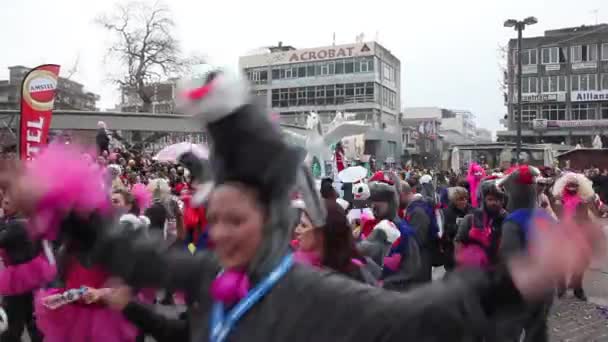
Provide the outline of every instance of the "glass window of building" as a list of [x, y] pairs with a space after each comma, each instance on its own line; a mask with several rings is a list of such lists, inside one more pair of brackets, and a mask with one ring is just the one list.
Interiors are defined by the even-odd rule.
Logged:
[[521, 52], [522, 58], [522, 65], [536, 65], [537, 63], [537, 49], [527, 49], [529, 50], [524, 50]]
[[601, 106], [601, 119], [608, 120], [608, 103], [602, 103]]
[[601, 90], [608, 90], [608, 74], [602, 74], [601, 77]]
[[348, 60], [344, 60], [344, 67], [345, 73], [353, 73], [354, 71], [354, 60], [352, 59], [346, 59]]
[[548, 48], [543, 48], [541, 51], [541, 64], [550, 64], [565, 63], [567, 59], [566, 58], [566, 52], [564, 48], [558, 47], [552, 47]]
[[343, 60], [339, 60], [335, 62], [335, 74], [343, 74], [344, 72], [344, 62]]
[[536, 93], [538, 92], [537, 83], [537, 78], [535, 77], [523, 77], [522, 80], [522, 93], [527, 94], [532, 93]]
[[571, 80], [571, 91], [588, 91], [597, 89], [596, 80], [596, 74], [582, 74], [580, 75], [572, 75]]
[[595, 109], [593, 105], [594, 104], [586, 103], [578, 103], [572, 105], [572, 120], [590, 120], [595, 119]]
[[571, 47], [571, 59], [573, 63], [578, 62], [586, 62], [597, 61], [597, 45], [592, 44], [590, 45], [579, 45]]
[[541, 78], [541, 87], [543, 93], [560, 92], [566, 92], [566, 80], [565, 76], [546, 76]]
[[604, 60], [608, 60], [608, 43], [603, 43], [601, 46], [601, 59]]
[[565, 104], [550, 104], [548, 105], [543, 105], [542, 108], [542, 118], [549, 120], [565, 120], [566, 118], [566, 108]]
[[[523, 105], [522, 108], [522, 123], [529, 122], [531, 122], [538, 117], [537, 116], [538, 109], [536, 105]], [[518, 119], [517, 110], [515, 110], [514, 113], [514, 120], [517, 121]]]

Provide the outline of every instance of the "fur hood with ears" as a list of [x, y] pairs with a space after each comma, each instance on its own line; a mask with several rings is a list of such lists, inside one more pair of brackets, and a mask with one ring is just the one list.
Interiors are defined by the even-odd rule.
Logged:
[[567, 184], [572, 183], [578, 183], [578, 194], [581, 198], [586, 199], [592, 199], [595, 194], [592, 181], [582, 174], [570, 172], [564, 174], [559, 178], [555, 181], [552, 192], [555, 197], [561, 198], [564, 190]]

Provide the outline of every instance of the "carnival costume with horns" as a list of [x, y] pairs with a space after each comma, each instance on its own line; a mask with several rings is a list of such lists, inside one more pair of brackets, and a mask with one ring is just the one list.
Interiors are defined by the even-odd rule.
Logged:
[[[238, 304], [225, 316], [221, 315], [224, 299], [213, 290], [221, 267], [212, 255], [204, 252], [193, 256], [184, 251], [168, 251], [159, 240], [104, 219], [102, 203], [74, 213], [75, 207], [62, 207], [60, 228], [65, 235], [79, 242], [83, 250], [91, 251], [90, 259], [135, 287], [157, 287], [183, 289], [194, 302], [189, 311], [190, 341], [289, 341], [437, 341], [456, 340], [484, 327], [486, 322], [499, 311], [520, 307], [522, 299], [506, 268], [500, 266], [492, 272], [474, 270], [456, 274], [446, 281], [419, 288], [406, 294], [387, 291], [358, 283], [331, 272], [321, 272], [290, 262], [289, 241], [295, 220], [290, 205], [290, 194], [296, 180], [297, 170], [303, 158], [286, 145], [264, 111], [254, 106], [246, 81], [241, 74], [225, 70], [208, 77], [198, 77], [188, 85], [188, 103], [190, 111], [200, 115], [213, 141], [212, 159], [216, 184], [234, 181], [248, 184], [257, 189], [268, 208], [268, 221], [264, 229], [264, 237], [256, 256], [243, 275], [226, 270], [223, 274], [242, 297], [236, 297]], [[241, 280], [248, 278], [249, 286]], [[324, 222], [312, 222], [318, 226]]]
[[[537, 200], [536, 179], [540, 174], [539, 170], [529, 165], [524, 165], [510, 169], [505, 177], [497, 181], [497, 185], [504, 190], [508, 198], [507, 207], [508, 215], [503, 222], [501, 241], [499, 252], [500, 257], [504, 260], [514, 255], [527, 252], [529, 239], [539, 230], [549, 226], [553, 219], [546, 211], [536, 208]], [[512, 331], [510, 338], [518, 339], [524, 329], [526, 342], [548, 341], [547, 328], [547, 317], [552, 301], [552, 294], [548, 294], [545, 300], [529, 306], [521, 321], [508, 329]]]

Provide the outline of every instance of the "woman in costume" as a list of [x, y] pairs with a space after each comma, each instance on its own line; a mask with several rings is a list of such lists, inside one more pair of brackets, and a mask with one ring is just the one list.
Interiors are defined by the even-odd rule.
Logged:
[[[318, 268], [327, 268], [338, 272], [358, 281], [376, 285], [378, 274], [375, 278], [367, 267], [368, 260], [359, 253], [356, 247], [350, 226], [342, 210], [335, 204], [326, 206], [327, 216], [325, 225], [321, 227], [314, 227], [304, 207], [301, 216], [300, 221], [295, 230], [297, 241], [297, 250], [294, 254], [296, 261]], [[376, 270], [380, 269], [372, 266]]]
[[[38, 327], [43, 334], [45, 342], [134, 342], [137, 333], [136, 328], [125, 319], [121, 313], [111, 310], [98, 300], [108, 289], [109, 273], [93, 261], [81, 243], [75, 239], [65, 236], [59, 236], [58, 227], [77, 226], [79, 222], [79, 215], [93, 210], [110, 219], [116, 216], [111, 208], [107, 187], [102, 185], [103, 170], [89, 167], [86, 162], [76, 161], [73, 157], [79, 153], [66, 145], [51, 146], [30, 163], [24, 172], [25, 182], [35, 182], [39, 181], [47, 195], [37, 203], [35, 215], [31, 218], [30, 227], [32, 236], [53, 240], [60, 238], [61, 245], [57, 259], [59, 277], [58, 281], [59, 287], [41, 290], [36, 293], [35, 302], [35, 312]], [[131, 223], [123, 220], [123, 228], [132, 227]], [[70, 290], [71, 296], [61, 295]], [[130, 229], [124, 232], [128, 234], [134, 232]], [[71, 212], [67, 216], [66, 208]]]
[[18, 212], [10, 196], [5, 195], [2, 201], [2, 208], [4, 212], [3, 222], [0, 223], [0, 251], [4, 268], [0, 270], [0, 294], [3, 298], [3, 305], [8, 315], [8, 322], [4, 319], [4, 324], [9, 323], [0, 336], [0, 341], [13, 342], [19, 342], [26, 328], [32, 342], [42, 342], [42, 337], [36, 326], [34, 315], [33, 292], [45, 286], [55, 278], [56, 274], [54, 259], [47, 256], [44, 251], [43, 245], [38, 241], [31, 239], [26, 229], [27, 221]]
[[481, 166], [476, 163], [472, 163], [469, 168], [468, 173], [466, 179], [469, 185], [470, 198], [472, 207], [478, 208], [481, 203], [479, 203], [479, 199], [478, 188], [482, 181], [482, 180], [486, 175], [485, 170]]
[[[492, 271], [473, 271], [456, 274], [447, 281], [421, 287], [407, 294], [386, 291], [349, 280], [339, 275], [324, 273], [294, 263], [289, 247], [295, 212], [290, 209], [290, 197], [298, 166], [304, 158], [285, 143], [266, 115], [253, 105], [246, 80], [239, 74], [227, 70], [198, 76], [186, 86], [187, 112], [200, 114], [213, 142], [216, 187], [208, 199], [208, 217], [211, 227], [210, 236], [215, 245], [215, 257], [206, 252], [193, 256], [183, 251], [167, 251], [160, 241], [135, 233], [126, 233], [123, 226], [104, 222], [104, 212], [95, 208], [70, 215], [72, 207], [57, 212], [75, 220], [47, 226], [51, 231], [58, 230], [90, 251], [92, 260], [133, 286], [158, 286], [184, 289], [194, 300], [189, 312], [191, 341], [374, 341], [437, 341], [454, 340], [484, 327], [486, 321], [502, 310], [519, 309], [525, 299], [531, 300], [572, 267], [576, 269], [591, 256], [589, 239], [595, 238], [578, 231], [579, 239], [570, 239], [547, 231], [545, 239], [539, 240], [536, 254], [511, 260]], [[25, 180], [17, 179], [11, 190], [23, 198], [22, 205], [31, 210], [61, 189], [50, 187], [36, 193], [26, 192], [30, 187]], [[325, 223], [315, 219], [314, 225], [321, 226]]]
[[[592, 182], [585, 176], [581, 174], [569, 172], [561, 176], [555, 183], [553, 190], [553, 195], [555, 199], [556, 213], [561, 221], [587, 221], [591, 219], [594, 205], [595, 195]], [[587, 300], [583, 287], [583, 281], [584, 271], [573, 275], [568, 282], [567, 279], [560, 281], [558, 288], [558, 296], [561, 297], [565, 294], [568, 288], [572, 288], [574, 293], [575, 297], [583, 301]]]

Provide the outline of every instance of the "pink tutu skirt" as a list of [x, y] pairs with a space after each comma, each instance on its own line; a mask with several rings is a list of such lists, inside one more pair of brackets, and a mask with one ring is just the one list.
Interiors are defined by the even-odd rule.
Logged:
[[37, 318], [37, 326], [44, 335], [44, 342], [134, 342], [138, 333], [137, 328], [128, 321], [120, 312], [98, 305], [68, 304], [53, 310], [49, 309], [42, 304], [42, 299], [50, 295], [60, 293], [63, 289], [39, 290], [35, 296], [35, 314]]
[[27, 263], [8, 266], [0, 271], [0, 295], [5, 296], [17, 295], [27, 293], [44, 287], [56, 277], [56, 267], [50, 264], [44, 254], [41, 254]]

